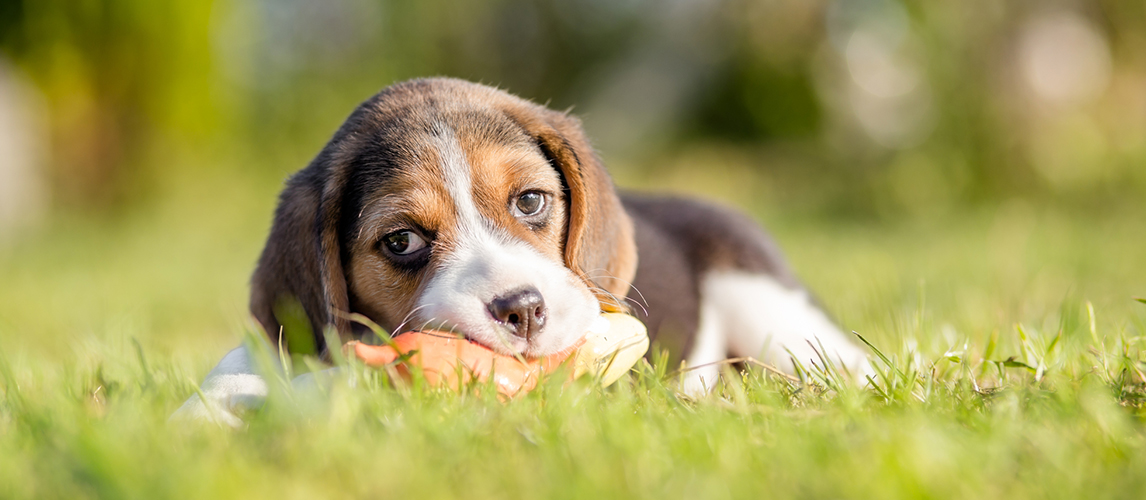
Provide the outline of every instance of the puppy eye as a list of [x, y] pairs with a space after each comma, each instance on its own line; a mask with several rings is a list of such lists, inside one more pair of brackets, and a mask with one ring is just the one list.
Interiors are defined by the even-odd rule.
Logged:
[[406, 230], [390, 233], [383, 237], [383, 242], [388, 250], [395, 255], [409, 255], [418, 251], [426, 247], [428, 242], [414, 231]]
[[539, 213], [545, 208], [545, 197], [542, 193], [534, 191], [528, 191], [518, 196], [515, 205], [521, 216], [531, 216]]

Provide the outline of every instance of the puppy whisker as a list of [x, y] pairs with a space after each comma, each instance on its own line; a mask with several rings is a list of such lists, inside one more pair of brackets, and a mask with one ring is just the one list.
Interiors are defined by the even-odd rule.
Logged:
[[[626, 296], [623, 300], [631, 302], [642, 310], [645, 316], [648, 316], [647, 301], [643, 295], [632, 283], [625, 280], [621, 280], [607, 272], [600, 274], [587, 274], [590, 280], [594, 280], [600, 278], [607, 278], [616, 280], [626, 284], [640, 296], [641, 302], [631, 297]], [[608, 295], [614, 299], [614, 304], [620, 309], [625, 302], [621, 300], [613, 294], [597, 286], [590, 286], [590, 290], [596, 290]], [[594, 269], [593, 272], [598, 271], [605, 271], [604, 269]]]
[[[608, 273], [606, 269], [598, 268], [585, 273], [590, 279], [607, 278], [618, 281], [625, 284], [640, 296], [640, 300], [647, 309], [648, 303], [641, 291], [630, 282], [625, 280], [620, 279], [610, 273]], [[603, 274], [588, 274], [602, 270]]]
[[625, 297], [625, 300], [631, 302], [642, 310], [644, 316], [648, 317], [648, 311], [647, 307], [636, 300], [630, 297]]
[[398, 334], [403, 333], [403, 329], [406, 325], [408, 323], [414, 319], [414, 315], [420, 310], [435, 305], [433, 304], [424, 304], [414, 308], [409, 312], [408, 312], [400, 323], [395, 329], [394, 334]]
[[[607, 290], [595, 286], [591, 286], [588, 288], [592, 291], [596, 291], [607, 296], [612, 299], [611, 303], [619, 309], [627, 309], [625, 302]], [[634, 305], [639, 306], [647, 317], [648, 314], [647, 309], [639, 303], [633, 300]]]
[[[627, 296], [622, 299], [625, 301], [631, 302], [635, 305], [639, 307], [647, 313], [647, 301], [644, 300], [643, 294], [637, 291], [638, 295], [641, 295], [641, 301], [631, 297]], [[615, 299], [619, 304], [621, 298], [616, 297], [616, 295], [600, 287], [594, 286], [589, 286], [590, 290], [596, 290], [609, 295]], [[636, 291], [635, 287], [632, 288]]]
[[448, 321], [446, 320], [439, 320], [438, 324], [434, 328], [435, 331], [448, 331], [452, 333], [457, 333], [454, 332], [452, 327], [447, 329], [447, 325]]
[[428, 325], [436, 320], [436, 318], [431, 318], [421, 324], [421, 326], [417, 329], [414, 331], [425, 331]]

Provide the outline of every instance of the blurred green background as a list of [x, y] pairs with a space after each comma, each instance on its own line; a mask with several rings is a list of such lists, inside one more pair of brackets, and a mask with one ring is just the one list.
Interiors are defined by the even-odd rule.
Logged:
[[498, 0], [486, 2], [329, 0], [190, 1], [0, 0], [0, 341], [33, 349], [47, 338], [144, 338], [149, 347], [215, 349], [232, 344], [245, 317], [246, 281], [266, 233], [277, 191], [288, 174], [304, 166], [356, 104], [392, 82], [419, 76], [446, 75], [484, 82], [580, 116], [621, 186], [691, 192], [746, 208], [774, 229], [801, 272], [845, 322], [887, 326], [885, 309], [921, 306], [914, 297], [929, 289], [955, 318], [980, 317], [984, 331], [1030, 316], [1024, 296], [1046, 310], [1068, 296], [1126, 301], [1140, 281], [1142, 200], [1146, 195], [1146, 4], [1139, 0], [902, 2], [875, 0], [674, 1], [612, 0]]
[[44, 150], [37, 162], [50, 206], [100, 210], [131, 205], [153, 196], [175, 170], [237, 169], [278, 179], [303, 165], [357, 103], [391, 82], [418, 76], [449, 75], [496, 85], [522, 96], [579, 113], [604, 154], [623, 179], [699, 170], [766, 181], [769, 198], [786, 197], [844, 212], [909, 211], [1007, 196], [1108, 197], [1146, 194], [1146, 3], [1130, 0], [998, 2], [790, 1], [672, 1], [612, 0], [451, 2], [303, 1], [118, 1], [6, 0], [0, 4], [0, 46], [7, 115], [22, 106], [7, 126], [22, 129]]

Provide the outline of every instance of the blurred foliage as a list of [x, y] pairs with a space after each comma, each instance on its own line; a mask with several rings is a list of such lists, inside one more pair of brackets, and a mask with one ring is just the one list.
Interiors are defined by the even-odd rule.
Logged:
[[644, 0], [498, 0], [487, 2], [333, 0], [319, 3], [300, 0], [142, 1], [0, 0], [0, 51], [46, 98], [52, 156], [47, 169], [56, 206], [82, 208], [116, 206], [143, 198], [175, 169], [210, 169], [213, 164], [234, 165], [279, 176], [302, 167], [355, 104], [393, 81], [428, 75], [448, 75], [490, 83], [558, 108], [574, 107], [623, 183], [657, 186], [662, 172], [685, 171], [694, 177], [735, 175], [772, 201], [800, 203], [840, 213], [900, 213], [1017, 196], [1104, 201], [1146, 194], [1146, 5], [1138, 0], [933, 2], [878, 0], [742, 0], [659, 2]]

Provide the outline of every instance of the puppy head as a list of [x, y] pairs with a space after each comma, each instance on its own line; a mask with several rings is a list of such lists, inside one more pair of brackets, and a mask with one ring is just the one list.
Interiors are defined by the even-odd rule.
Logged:
[[252, 281], [252, 313], [273, 337], [288, 318], [280, 317], [284, 302], [295, 300], [302, 305], [321, 349], [323, 328], [333, 327], [345, 338], [352, 334], [347, 312], [362, 313], [393, 332], [424, 328], [453, 330], [502, 353], [541, 356], [566, 348], [584, 333], [600, 309], [620, 310], [637, 262], [631, 227], [604, 167], [590, 147], [576, 119], [484, 86], [451, 79], [410, 81], [390, 87], [359, 106], [311, 164], [290, 179], [282, 195], [268, 241]]

